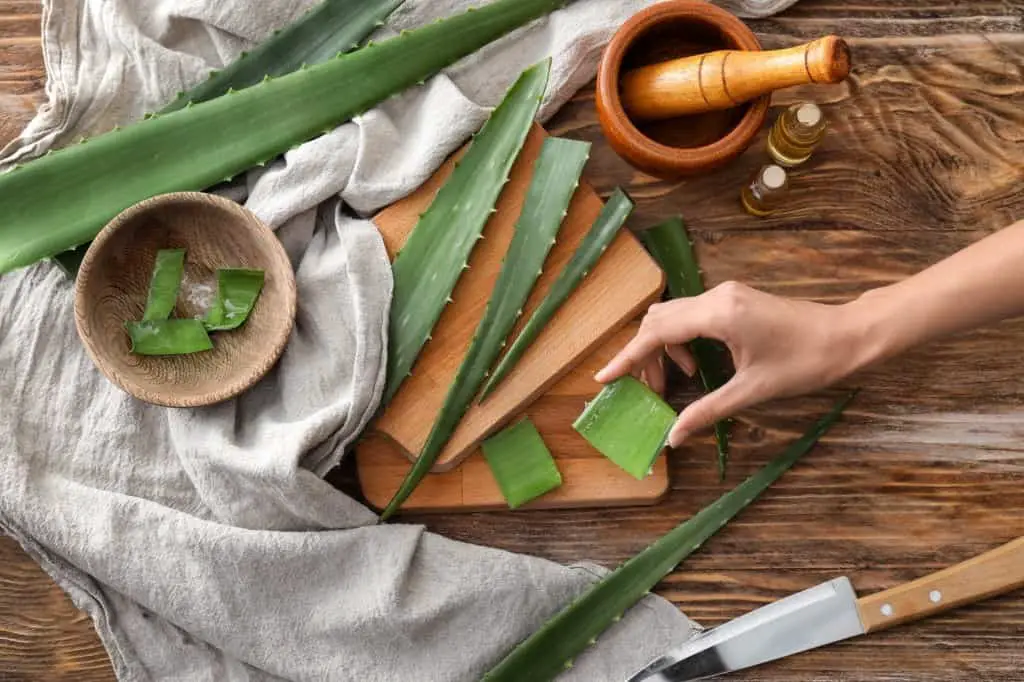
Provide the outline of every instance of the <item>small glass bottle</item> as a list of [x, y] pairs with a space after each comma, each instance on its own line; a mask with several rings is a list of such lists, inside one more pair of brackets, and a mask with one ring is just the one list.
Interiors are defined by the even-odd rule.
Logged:
[[768, 215], [780, 207], [783, 199], [787, 193], [789, 188], [788, 178], [786, 172], [782, 167], [773, 164], [761, 167], [758, 171], [742, 189], [741, 194], [742, 204], [748, 213], [760, 217]]
[[786, 167], [796, 166], [806, 161], [822, 139], [826, 130], [826, 123], [823, 113], [819, 107], [811, 102], [791, 105], [776, 120], [769, 135], [767, 144], [768, 152], [777, 164]]

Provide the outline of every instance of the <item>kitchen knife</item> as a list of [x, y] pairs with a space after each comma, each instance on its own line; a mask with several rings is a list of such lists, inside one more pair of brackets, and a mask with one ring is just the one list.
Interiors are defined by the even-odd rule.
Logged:
[[1024, 585], [1024, 541], [1023, 537], [967, 561], [912, 582], [858, 599], [849, 579], [841, 577], [787, 597], [700, 634], [679, 648], [653, 661], [630, 678], [627, 682], [682, 682], [705, 679], [754, 666], [836, 642], [916, 620], [1013, 590]]

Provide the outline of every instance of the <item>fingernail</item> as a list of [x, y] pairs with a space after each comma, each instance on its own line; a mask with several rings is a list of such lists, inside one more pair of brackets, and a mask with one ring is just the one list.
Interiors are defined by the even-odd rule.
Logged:
[[681, 431], [671, 433], [669, 439], [669, 443], [670, 447], [675, 448], [679, 447], [688, 437], [688, 432]]

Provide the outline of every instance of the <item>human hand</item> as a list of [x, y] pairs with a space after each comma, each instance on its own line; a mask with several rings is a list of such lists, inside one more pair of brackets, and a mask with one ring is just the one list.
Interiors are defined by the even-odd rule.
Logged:
[[718, 339], [730, 350], [737, 373], [724, 386], [685, 407], [670, 433], [669, 444], [677, 448], [689, 435], [743, 409], [772, 398], [802, 394], [830, 385], [858, 368], [865, 359], [856, 310], [849, 305], [828, 305], [779, 297], [733, 282], [726, 282], [700, 296], [651, 305], [636, 335], [595, 377], [604, 384], [628, 373], [640, 373], [660, 392], [660, 364], [666, 354], [691, 377], [697, 365], [684, 344], [698, 337]]

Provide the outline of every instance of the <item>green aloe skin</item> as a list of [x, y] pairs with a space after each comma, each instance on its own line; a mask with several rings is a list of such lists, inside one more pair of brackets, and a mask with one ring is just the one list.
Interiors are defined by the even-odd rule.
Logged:
[[621, 189], [616, 189], [612, 194], [573, 256], [560, 273], [545, 297], [534, 311], [523, 328], [490, 376], [481, 393], [481, 400], [485, 399], [514, 368], [523, 355], [553, 316], [593, 267], [615, 237], [634, 207], [633, 203]]
[[482, 443], [483, 454], [500, 489], [510, 508], [515, 509], [560, 486], [562, 478], [554, 459], [535, 426], [527, 417], [501, 431]]
[[[405, 0], [326, 0], [286, 27], [280, 30], [221, 70], [211, 72], [208, 78], [187, 92], [179, 93], [176, 99], [157, 113], [164, 114], [186, 107], [190, 103], [199, 103], [257, 84], [268, 76], [273, 77], [291, 73], [306, 65], [315, 65], [358, 47]], [[75, 276], [89, 244], [87, 243], [53, 257], [61, 269], [70, 276]]]
[[510, 653], [483, 677], [486, 682], [547, 682], [572, 665], [572, 661], [594, 643], [600, 635], [678, 565], [751, 503], [813, 447], [840, 416], [855, 394], [851, 394], [842, 400], [807, 432], [770, 463], [712, 504], [681, 524], [597, 583], [551, 619]]
[[241, 326], [248, 318], [263, 288], [265, 279], [264, 271], [258, 269], [236, 268], [226, 268], [217, 270], [218, 287], [217, 295], [203, 323], [209, 331], [232, 330]]
[[161, 356], [189, 354], [213, 349], [213, 345], [202, 320], [184, 318], [180, 319], [166, 319], [134, 322], [130, 321], [123, 323], [131, 341], [131, 352], [138, 355], [152, 355]]
[[[699, 296], [705, 292], [702, 275], [696, 260], [692, 244], [681, 217], [675, 217], [639, 233], [640, 237], [649, 252], [658, 262], [666, 274], [669, 294], [674, 298]], [[719, 342], [698, 337], [688, 345], [697, 364], [698, 372], [705, 390], [709, 393], [723, 386], [729, 378], [724, 358], [727, 351]], [[729, 432], [730, 420], [726, 419], [715, 423], [714, 428], [720, 478], [724, 480], [729, 450]]]
[[142, 319], [144, 321], [162, 320], [169, 318], [175, 307], [179, 291], [184, 268], [185, 249], [164, 249], [158, 251], [156, 255], [147, 296], [147, 301]]
[[631, 376], [624, 376], [606, 385], [594, 400], [590, 401], [573, 425], [574, 429], [599, 451], [632, 476], [640, 481], [649, 474], [655, 460], [666, 444], [668, 435], [677, 416], [674, 410], [646, 385]]
[[560, 7], [565, 0], [496, 0], [492, 3], [278, 78], [268, 78], [258, 84], [230, 94], [138, 122], [39, 158], [0, 176], [0, 274], [67, 251], [94, 238], [99, 229], [122, 210], [142, 200], [162, 193], [202, 190], [267, 161], [293, 147], [330, 130], [393, 95], [423, 81], [454, 62], [523, 25]]

